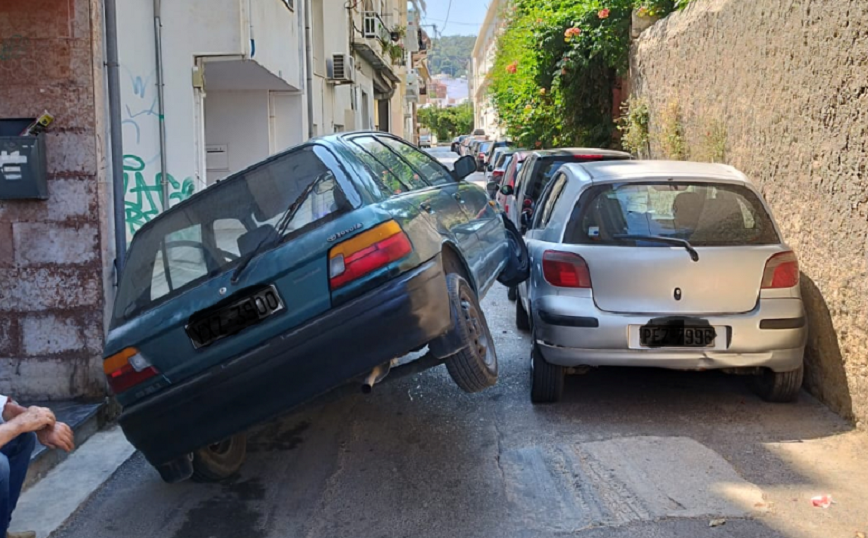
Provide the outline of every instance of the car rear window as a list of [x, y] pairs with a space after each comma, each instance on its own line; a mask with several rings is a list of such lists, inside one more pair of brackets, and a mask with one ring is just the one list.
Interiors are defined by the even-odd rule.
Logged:
[[[125, 269], [122, 275], [114, 308], [113, 326], [156, 304], [160, 303], [209, 277], [234, 267], [242, 257], [252, 252], [260, 243], [278, 245], [280, 239], [294, 236], [319, 225], [351, 207], [332, 170], [316, 154], [325, 149], [308, 146], [245, 171], [196, 195], [179, 207], [172, 208], [137, 232], [130, 245]], [[282, 235], [277, 235], [282, 221], [292, 211], [296, 212], [283, 227]]]
[[780, 240], [770, 216], [759, 198], [752, 190], [740, 185], [685, 181], [687, 182], [661, 182], [606, 184], [593, 187], [584, 193], [575, 207], [565, 233], [564, 242], [574, 244], [618, 245], [627, 246], [666, 246], [665, 243], [643, 241], [629, 236], [659, 236], [686, 240], [695, 246], [730, 246], [779, 244]]

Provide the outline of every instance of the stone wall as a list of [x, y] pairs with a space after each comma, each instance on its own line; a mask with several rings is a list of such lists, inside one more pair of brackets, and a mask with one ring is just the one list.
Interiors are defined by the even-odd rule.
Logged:
[[46, 134], [49, 200], [42, 201], [0, 201], [0, 392], [24, 399], [52, 399], [105, 394], [100, 363], [104, 335], [106, 298], [111, 291], [112, 236], [108, 227], [110, 192], [105, 180], [105, 162], [102, 145], [105, 138], [103, 74], [100, 3], [95, 0], [1, 0], [0, 5], [0, 119], [36, 117], [48, 110], [56, 119]]
[[686, 11], [674, 14], [642, 33], [633, 48], [631, 75], [634, 95], [646, 100], [651, 110], [651, 155], [661, 159], [668, 146], [660, 135], [682, 127], [686, 157], [701, 160], [723, 153], [723, 160], [740, 169], [760, 185], [781, 226], [784, 236], [798, 254], [803, 273], [802, 288], [809, 309], [810, 339], [806, 359], [806, 387], [839, 413], [868, 425], [868, 213], [868, 3], [864, 0], [695, 0]]

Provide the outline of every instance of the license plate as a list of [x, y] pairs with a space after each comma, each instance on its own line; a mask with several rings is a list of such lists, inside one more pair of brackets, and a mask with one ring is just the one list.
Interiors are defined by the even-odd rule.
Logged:
[[201, 348], [223, 338], [237, 333], [255, 324], [285, 308], [275, 287], [269, 286], [245, 298], [214, 311], [198, 316], [187, 325], [186, 330], [195, 348]]
[[640, 346], [645, 347], [697, 347], [702, 348], [715, 346], [716, 330], [712, 327], [682, 327], [660, 326], [642, 326], [640, 330]]

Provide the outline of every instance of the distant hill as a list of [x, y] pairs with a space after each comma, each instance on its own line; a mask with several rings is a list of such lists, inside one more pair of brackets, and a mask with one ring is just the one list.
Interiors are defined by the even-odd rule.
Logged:
[[431, 50], [428, 55], [428, 64], [431, 74], [438, 74], [442, 73], [449, 74], [457, 78], [468, 75], [468, 66], [477, 36], [445, 36], [433, 40]]

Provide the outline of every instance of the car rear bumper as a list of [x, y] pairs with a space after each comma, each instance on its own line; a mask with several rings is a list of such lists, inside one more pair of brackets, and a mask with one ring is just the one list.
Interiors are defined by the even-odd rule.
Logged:
[[182, 383], [168, 388], [143, 401], [124, 409], [119, 421], [128, 439], [154, 465], [165, 464], [204, 446], [221, 440], [281, 414], [334, 388], [367, 374], [376, 366], [420, 348], [448, 330], [451, 325], [450, 306], [440, 256], [384, 285], [338, 307], [300, 327], [296, 327], [250, 351]]
[[753, 367], [765, 367], [777, 372], [789, 371], [798, 368], [802, 363], [807, 336], [807, 328], [803, 304], [800, 299], [762, 299], [756, 309], [746, 314], [700, 316], [693, 318], [719, 328], [716, 346], [712, 349], [686, 348], [641, 348], [638, 344], [638, 328], [661, 316], [618, 314], [598, 310], [592, 299], [561, 296], [547, 296], [535, 300], [532, 310], [535, 336], [543, 356], [549, 363], [567, 366], [643, 366], [690, 370]]

